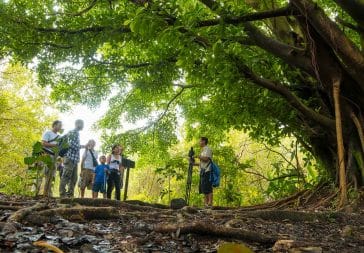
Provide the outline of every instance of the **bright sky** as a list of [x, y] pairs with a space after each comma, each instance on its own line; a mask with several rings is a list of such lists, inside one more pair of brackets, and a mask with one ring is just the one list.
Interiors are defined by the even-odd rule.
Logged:
[[60, 113], [60, 119], [63, 123], [64, 133], [66, 133], [74, 128], [74, 124], [77, 119], [82, 119], [84, 122], [84, 129], [80, 133], [80, 140], [82, 145], [87, 143], [88, 140], [93, 139], [96, 141], [96, 149], [98, 150], [101, 144], [100, 133], [92, 129], [93, 124], [98, 120], [106, 113], [107, 109], [107, 102], [103, 102], [99, 107], [94, 110], [89, 109], [87, 106], [81, 105], [75, 106], [73, 110], [68, 112]]

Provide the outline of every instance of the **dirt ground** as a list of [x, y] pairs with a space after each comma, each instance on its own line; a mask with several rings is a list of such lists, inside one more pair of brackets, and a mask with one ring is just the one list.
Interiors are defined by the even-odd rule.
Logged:
[[[216, 252], [221, 245], [227, 242], [243, 243], [255, 252], [364, 252], [364, 213], [361, 206], [349, 211], [334, 212], [327, 209], [304, 210], [303, 208], [292, 208], [292, 205], [285, 206], [280, 205], [264, 205], [253, 207], [229, 209], [223, 208], [202, 209], [188, 206], [178, 210], [172, 210], [165, 206], [148, 204], [136, 201], [122, 202], [108, 200], [76, 199], [67, 200], [53, 199], [49, 200], [0, 195], [0, 252], [48, 252], [49, 247], [54, 246], [58, 248], [55, 252], [105, 252]], [[35, 246], [34, 242], [46, 242], [46, 247]]]

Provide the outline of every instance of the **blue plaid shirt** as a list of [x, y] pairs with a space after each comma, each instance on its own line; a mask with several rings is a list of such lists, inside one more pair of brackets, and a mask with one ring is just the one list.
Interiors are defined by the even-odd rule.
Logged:
[[77, 130], [73, 130], [68, 133], [68, 137], [69, 149], [66, 155], [73, 163], [77, 164], [80, 160], [80, 151], [81, 147], [80, 142], [79, 133]]

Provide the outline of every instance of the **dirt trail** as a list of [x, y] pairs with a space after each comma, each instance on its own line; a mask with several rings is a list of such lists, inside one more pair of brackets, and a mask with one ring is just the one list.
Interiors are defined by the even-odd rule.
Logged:
[[298, 211], [288, 207], [284, 208], [265, 207], [225, 209], [226, 208], [202, 209], [191, 207], [185, 207], [179, 210], [173, 210], [161, 205], [155, 205], [139, 202], [121, 202], [109, 200], [75, 199], [58, 200], [60, 199], [41, 200], [0, 196], [0, 252], [48, 252], [45, 248], [32, 245], [38, 241], [44, 241], [50, 245], [57, 247], [64, 252], [216, 252], [217, 248], [225, 242], [234, 242], [243, 243], [256, 252], [288, 252], [289, 247], [292, 252], [364, 252], [364, 217], [360, 210], [355, 213], [333, 212], [327, 211]]

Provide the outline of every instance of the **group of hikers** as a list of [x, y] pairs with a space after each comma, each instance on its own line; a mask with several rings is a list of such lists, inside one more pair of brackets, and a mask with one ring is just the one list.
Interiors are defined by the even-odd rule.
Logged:
[[[52, 196], [52, 183], [56, 175], [57, 167], [60, 174], [59, 196], [62, 198], [74, 198], [77, 181], [80, 189], [81, 197], [85, 197], [85, 189], [92, 189], [92, 197], [97, 199], [98, 193], [102, 193], [104, 198], [110, 198], [115, 187], [115, 198], [120, 201], [120, 194], [123, 182], [124, 167], [122, 165], [122, 157], [123, 147], [118, 144], [114, 144], [109, 155], [99, 155], [95, 149], [96, 142], [93, 140], [89, 140], [86, 145], [81, 145], [79, 133], [84, 128], [84, 122], [81, 120], [76, 120], [75, 124], [75, 128], [66, 134], [68, 143], [67, 149], [63, 157], [54, 157], [58, 154], [49, 154], [56, 165], [52, 168], [45, 167], [45, 178], [44, 193], [48, 196]], [[62, 122], [57, 120], [52, 123], [52, 129], [45, 132], [42, 137], [42, 144], [45, 150], [59, 147], [60, 133], [62, 129]], [[81, 161], [81, 171], [79, 181], [78, 178], [78, 165]], [[85, 150], [80, 158], [80, 149]]]
[[[85, 123], [81, 120], [75, 120], [75, 128], [66, 134], [68, 143], [65, 153], [60, 158], [59, 153], [49, 154], [54, 162], [53, 168], [45, 167], [45, 177], [44, 194], [48, 196], [52, 196], [52, 183], [56, 175], [57, 167], [60, 174], [59, 196], [62, 198], [73, 198], [76, 185], [78, 181], [81, 198], [85, 197], [85, 189], [92, 189], [92, 197], [97, 199], [98, 193], [102, 193], [104, 198], [110, 198], [115, 188], [115, 199], [120, 200], [121, 189], [123, 185], [123, 177], [125, 169], [122, 164], [123, 147], [119, 144], [113, 145], [108, 155], [99, 155], [95, 148], [96, 142], [90, 139], [86, 145], [81, 145], [79, 132], [83, 129]], [[200, 162], [192, 165], [200, 167], [200, 177], [199, 190], [200, 194], [204, 194], [204, 202], [205, 206], [212, 206], [213, 198], [213, 185], [211, 181], [212, 165], [212, 151], [208, 146], [208, 138], [201, 136], [200, 141], [201, 152], [199, 158]], [[42, 145], [45, 150], [59, 147], [59, 143], [61, 139], [62, 122], [57, 120], [52, 123], [52, 129], [45, 132], [42, 137]], [[81, 168], [80, 179], [78, 180], [78, 165], [81, 161]], [[80, 158], [80, 149], [85, 150]]]

